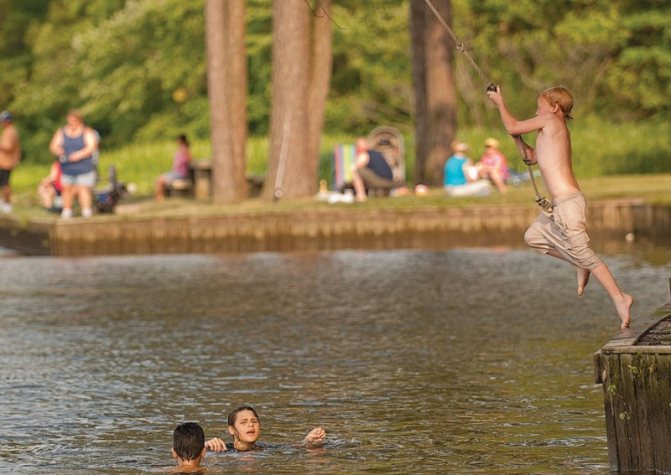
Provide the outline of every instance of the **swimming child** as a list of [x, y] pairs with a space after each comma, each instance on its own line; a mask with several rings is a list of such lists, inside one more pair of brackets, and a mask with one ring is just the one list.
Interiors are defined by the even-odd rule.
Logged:
[[[262, 449], [268, 445], [258, 441], [260, 434], [260, 420], [254, 408], [250, 406], [240, 406], [228, 415], [228, 431], [233, 437], [233, 443], [226, 444], [221, 438], [215, 438], [208, 440], [205, 444], [206, 449], [216, 452], [233, 451], [237, 451], [241, 452]], [[326, 433], [322, 428], [318, 427], [309, 432], [303, 440], [302, 444], [310, 448], [321, 447], [323, 444]]]
[[552, 87], [540, 93], [537, 99], [536, 115], [526, 120], [517, 120], [507, 109], [499, 87], [487, 93], [490, 99], [498, 108], [504, 125], [508, 133], [515, 136], [538, 131], [535, 149], [519, 139], [519, 145], [531, 164], [538, 163], [544, 183], [552, 199], [554, 217], [548, 217], [543, 212], [525, 233], [525, 242], [538, 251], [569, 262], [577, 268], [577, 294], [582, 296], [591, 274], [594, 274], [611, 297], [621, 322], [621, 330], [630, 325], [630, 310], [634, 301], [633, 297], [620, 289], [609, 269], [595, 253], [591, 247], [586, 229], [586, 200], [579, 187], [572, 168], [572, 155], [570, 135], [566, 121], [571, 118], [570, 113], [573, 106], [573, 98], [569, 91], [562, 87]]
[[178, 462], [174, 470], [180, 473], [189, 473], [187, 472], [202, 473], [205, 469], [199, 465], [206, 453], [204, 432], [202, 428], [199, 424], [192, 422], [188, 422], [178, 425], [173, 432], [173, 441], [172, 456]]

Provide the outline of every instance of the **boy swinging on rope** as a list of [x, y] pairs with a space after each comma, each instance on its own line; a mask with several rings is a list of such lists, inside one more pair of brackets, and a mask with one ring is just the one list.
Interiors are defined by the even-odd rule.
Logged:
[[[609, 269], [595, 253], [591, 247], [586, 229], [586, 200], [580, 189], [572, 169], [572, 156], [570, 134], [566, 123], [573, 106], [573, 99], [569, 91], [562, 87], [554, 87], [541, 92], [537, 99], [538, 108], [535, 116], [526, 120], [517, 120], [507, 109], [499, 87], [487, 92], [490, 99], [497, 107], [507, 132], [515, 137], [523, 155], [533, 164], [538, 163], [544, 183], [552, 199], [552, 218], [542, 213], [526, 232], [524, 238], [527, 245], [540, 252], [566, 261], [577, 267], [577, 294], [582, 295], [591, 273], [595, 275], [612, 299], [621, 322], [621, 329], [628, 328], [630, 321], [630, 310], [634, 301], [633, 297], [620, 289]], [[538, 131], [535, 149], [528, 145], [518, 136]]]

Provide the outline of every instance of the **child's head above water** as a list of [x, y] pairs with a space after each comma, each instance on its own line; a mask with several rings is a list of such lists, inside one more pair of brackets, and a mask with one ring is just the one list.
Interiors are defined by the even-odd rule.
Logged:
[[561, 86], [556, 86], [544, 90], [538, 96], [547, 100], [550, 106], [558, 105], [563, 114], [566, 119], [570, 119], [574, 118], [570, 114], [574, 104], [572, 95], [567, 89]]
[[177, 426], [173, 432], [173, 456], [185, 462], [198, 461], [203, 455], [205, 451], [205, 437], [204, 432], [199, 424], [192, 422], [187, 422]]
[[236, 421], [238, 417], [238, 414], [244, 411], [248, 411], [252, 413], [255, 418], [259, 421], [261, 421], [256, 411], [252, 406], [244, 405], [237, 408], [230, 413], [229, 413], [227, 421], [229, 426], [235, 426]]
[[240, 447], [240, 442], [244, 446], [250, 446], [254, 445], [260, 434], [260, 420], [257, 413], [253, 407], [249, 406], [241, 406], [230, 413], [228, 417], [228, 431], [234, 438], [236, 448]]

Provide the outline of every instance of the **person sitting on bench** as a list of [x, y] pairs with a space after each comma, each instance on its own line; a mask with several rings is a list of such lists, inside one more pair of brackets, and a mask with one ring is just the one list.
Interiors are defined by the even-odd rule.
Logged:
[[189, 179], [190, 171], [189, 169], [191, 160], [191, 156], [189, 148], [189, 142], [185, 134], [180, 134], [177, 139], [178, 148], [173, 158], [173, 163], [172, 170], [160, 176], [156, 181], [155, 194], [156, 201], [161, 201], [164, 199], [166, 188], [172, 181], [182, 179]]

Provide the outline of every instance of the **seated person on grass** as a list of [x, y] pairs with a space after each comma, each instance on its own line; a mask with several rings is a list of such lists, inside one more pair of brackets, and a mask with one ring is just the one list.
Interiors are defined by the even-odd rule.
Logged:
[[454, 141], [452, 145], [454, 153], [446, 162], [444, 168], [444, 189], [448, 195], [457, 197], [470, 196], [483, 196], [489, 194], [491, 188], [487, 180], [479, 180], [477, 168], [472, 163], [472, 161], [465, 154], [469, 147], [463, 142]]
[[480, 177], [489, 179], [495, 185], [499, 192], [506, 193], [506, 182], [510, 177], [506, 158], [499, 149], [499, 141], [493, 138], [487, 138], [484, 143], [485, 150], [480, 160], [476, 165]]
[[366, 201], [368, 188], [390, 191], [395, 188], [405, 189], [404, 184], [394, 180], [393, 170], [387, 162], [381, 152], [368, 148], [368, 144], [365, 138], [358, 138], [356, 144], [356, 159], [353, 171], [353, 184], [357, 201]]
[[38, 193], [42, 206], [47, 210], [60, 212], [62, 205], [61, 193], [62, 191], [61, 177], [62, 173], [60, 163], [57, 159], [52, 164], [50, 170], [49, 175], [41, 180], [38, 186]]
[[[221, 438], [214, 438], [209, 440], [205, 443], [205, 447], [209, 450], [216, 452], [243, 452], [264, 449], [272, 446], [258, 441], [260, 434], [260, 420], [254, 408], [250, 406], [241, 406], [230, 413], [228, 417], [228, 432], [233, 438], [233, 442], [225, 443]], [[310, 448], [322, 447], [326, 433], [322, 428], [318, 427], [309, 432], [300, 444]]]

